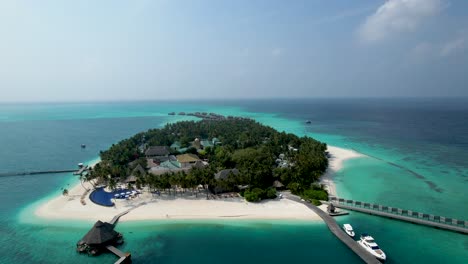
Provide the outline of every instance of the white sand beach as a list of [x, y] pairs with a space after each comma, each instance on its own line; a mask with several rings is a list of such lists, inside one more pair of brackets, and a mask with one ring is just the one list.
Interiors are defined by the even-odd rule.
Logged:
[[[97, 205], [89, 200], [89, 194], [84, 197], [85, 206], [80, 201], [85, 190], [80, 183], [69, 190], [68, 196], [58, 196], [38, 206], [34, 213], [41, 218], [59, 220], [63, 219], [96, 221], [97, 220], [109, 221], [117, 214], [138, 205], [143, 204], [122, 217], [121, 221], [177, 219], [267, 219], [290, 220], [322, 220], [315, 213], [302, 204], [286, 199], [279, 199], [264, 201], [257, 203], [248, 203], [242, 197], [207, 200], [205, 193], [199, 193], [197, 197], [189, 191], [182, 195], [175, 196], [164, 194], [160, 196], [145, 192], [132, 200], [116, 200], [116, 207], [106, 207]], [[328, 150], [331, 155], [329, 167], [321, 182], [327, 185], [331, 194], [337, 194], [332, 179], [335, 172], [341, 169], [345, 160], [363, 156], [355, 151], [329, 146]], [[86, 188], [92, 189], [91, 183], [85, 183]]]
[[330, 195], [336, 196], [337, 195], [335, 183], [333, 181], [334, 176], [338, 171], [342, 169], [345, 161], [350, 159], [364, 157], [366, 156], [353, 150], [336, 147], [327, 145], [327, 149], [330, 155], [328, 168], [325, 174], [321, 178], [320, 182], [325, 185]]
[[206, 193], [199, 193], [197, 198], [188, 191], [185, 194], [176, 196], [164, 194], [160, 196], [145, 192], [138, 197], [131, 200], [116, 200], [116, 207], [105, 207], [97, 205], [90, 201], [88, 197], [85, 198], [86, 205], [81, 205], [80, 198], [84, 190], [80, 184], [69, 190], [69, 195], [56, 197], [39, 206], [34, 213], [41, 218], [52, 219], [95, 220], [104, 220], [109, 221], [117, 214], [142, 203], [145, 203], [124, 216], [120, 221], [147, 220], [178, 219], [262, 219], [321, 220], [318, 216], [302, 204], [286, 199], [278, 199], [260, 202], [261, 203], [247, 203], [244, 199], [239, 197], [233, 198], [221, 198], [214, 200], [206, 200]]

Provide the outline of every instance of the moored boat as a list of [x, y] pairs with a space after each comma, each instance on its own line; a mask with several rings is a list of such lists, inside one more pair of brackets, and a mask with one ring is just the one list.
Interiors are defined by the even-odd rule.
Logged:
[[355, 233], [351, 225], [349, 224], [344, 224], [343, 227], [344, 231], [351, 237], [354, 237], [355, 235]]
[[361, 246], [378, 259], [384, 261], [386, 260], [386, 256], [382, 249], [381, 249], [375, 241], [373, 237], [372, 237], [367, 234], [363, 233], [360, 238], [360, 240], [356, 242]]

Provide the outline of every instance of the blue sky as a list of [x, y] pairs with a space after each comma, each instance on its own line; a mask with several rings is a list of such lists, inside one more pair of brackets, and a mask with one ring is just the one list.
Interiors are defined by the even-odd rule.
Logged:
[[468, 96], [468, 0], [400, 0], [324, 1], [320, 0], [290, 1], [257, 0], [216, 1], [177, 1], [173, 0], [95, 1], [38, 1], [2, 0], [0, 4], [0, 101], [142, 100], [175, 99], [303, 97], [409, 97]]

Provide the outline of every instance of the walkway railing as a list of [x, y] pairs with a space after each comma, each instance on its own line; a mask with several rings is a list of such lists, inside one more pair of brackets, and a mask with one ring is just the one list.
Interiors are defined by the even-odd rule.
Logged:
[[375, 215], [377, 215], [409, 222], [426, 225], [458, 232], [468, 234], [468, 221], [441, 216], [418, 212], [410, 210], [393, 207], [377, 204], [340, 198], [331, 196], [329, 200], [335, 207], [358, 211]]

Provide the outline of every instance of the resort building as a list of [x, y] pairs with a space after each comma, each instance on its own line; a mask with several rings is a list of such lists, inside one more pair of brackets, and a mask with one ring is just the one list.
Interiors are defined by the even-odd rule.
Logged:
[[284, 183], [283, 185], [280, 181], [276, 180], [273, 182], [272, 188], [273, 187], [278, 190], [282, 190], [285, 189]]
[[188, 148], [183, 148], [181, 147], [181, 143], [178, 141], [176, 141], [172, 144], [171, 144], [170, 148], [180, 153], [185, 153], [187, 149]]
[[[216, 179], [214, 180], [226, 180], [230, 177], [228, 176], [238, 176], [239, 174], [239, 170], [237, 169], [224, 169], [215, 174], [214, 178]], [[214, 193], [216, 194], [226, 192], [234, 191], [233, 189], [229, 189], [224, 186], [219, 185], [221, 184], [217, 184], [214, 186], [209, 186], [211, 187], [210, 190]]]
[[139, 176], [144, 176], [146, 173], [145, 169], [139, 164], [132, 170], [132, 171], [130, 175], [126, 178], [125, 182], [134, 184]]
[[94, 255], [98, 254], [103, 251], [107, 245], [119, 244], [123, 243], [122, 235], [114, 230], [114, 225], [106, 222], [97, 221], [91, 229], [77, 244], [77, 251], [81, 253], [86, 253]]
[[149, 171], [152, 174], [156, 175], [160, 175], [171, 172], [177, 172], [183, 170], [181, 167], [181, 164], [176, 160], [169, 159], [169, 160], [162, 162], [157, 166], [151, 167]]
[[181, 154], [183, 155], [178, 155], [176, 156], [177, 160], [181, 165], [181, 168], [190, 168], [194, 166], [197, 162], [198, 161], [200, 161], [199, 157], [197, 155], [193, 154]]
[[148, 158], [159, 159], [163, 159], [167, 160], [168, 157], [170, 153], [170, 151], [169, 147], [165, 146], [151, 146], [146, 150], [145, 155]]
[[201, 144], [201, 142], [199, 138], [195, 138], [195, 139], [192, 144], [192, 145], [195, 149], [199, 150], [203, 148]]

